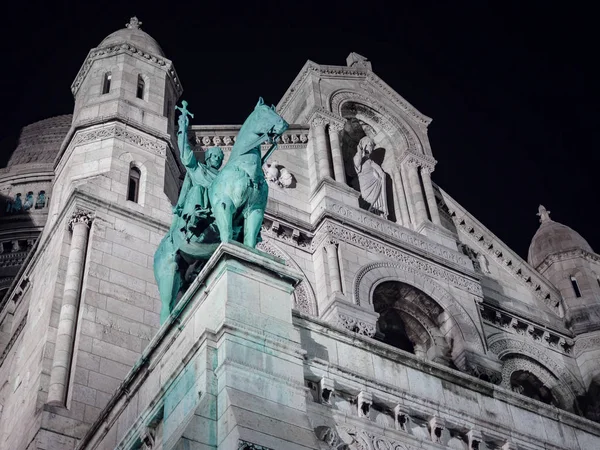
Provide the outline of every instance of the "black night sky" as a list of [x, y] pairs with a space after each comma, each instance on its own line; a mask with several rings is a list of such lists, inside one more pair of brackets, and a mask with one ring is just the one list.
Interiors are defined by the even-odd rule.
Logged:
[[15, 147], [20, 127], [47, 117], [72, 112], [73, 100], [69, 88], [88, 52], [107, 35], [123, 26], [133, 14], [143, 22], [142, 28], [158, 41], [169, 59], [173, 60], [184, 87], [184, 96], [196, 116], [193, 123], [216, 124], [241, 123], [260, 95], [276, 104], [308, 58], [320, 64], [343, 65], [351, 50], [371, 59], [375, 73], [423, 113], [434, 119], [428, 130], [437, 166], [433, 179], [502, 240], [524, 257], [537, 225], [536, 209], [540, 202], [553, 212], [553, 218], [579, 231], [598, 252], [600, 237], [596, 231], [599, 152], [595, 134], [599, 120], [596, 15], [578, 2], [430, 2], [426, 1], [352, 2], [245, 2], [243, 7], [234, 2], [81, 2], [17, 2], [3, 12], [4, 22], [0, 33], [3, 56], [0, 161], [3, 165]]

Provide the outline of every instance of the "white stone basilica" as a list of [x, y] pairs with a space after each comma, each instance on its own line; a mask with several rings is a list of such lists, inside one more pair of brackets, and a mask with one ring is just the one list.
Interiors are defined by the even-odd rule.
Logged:
[[[328, 449], [379, 450], [451, 449], [470, 450], [600, 450], [600, 257], [576, 231], [551, 219], [544, 206], [539, 209], [540, 227], [533, 239], [525, 262], [430, 178], [436, 164], [427, 135], [429, 120], [375, 74], [368, 59], [351, 52], [345, 66], [320, 65], [308, 60], [276, 107], [290, 125], [264, 172], [271, 189], [258, 252], [234, 244], [222, 245], [183, 295], [166, 323], [159, 326], [160, 302], [152, 268], [154, 251], [170, 226], [183, 175], [175, 134], [175, 105], [181, 100], [182, 86], [172, 63], [134, 17], [125, 28], [113, 33], [90, 51], [72, 85], [74, 114], [47, 119], [24, 128], [7, 168], [0, 170], [0, 188], [4, 201], [0, 218], [0, 449], [144, 449], [285, 450]], [[220, 146], [227, 156], [240, 126], [191, 126], [199, 159], [211, 146]]]

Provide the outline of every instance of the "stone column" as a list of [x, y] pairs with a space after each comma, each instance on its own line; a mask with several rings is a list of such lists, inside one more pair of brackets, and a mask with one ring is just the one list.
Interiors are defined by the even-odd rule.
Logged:
[[67, 389], [72, 360], [82, 281], [88, 242], [90, 225], [92, 218], [90, 212], [76, 211], [69, 221], [69, 227], [72, 231], [72, 236], [65, 281], [63, 297], [55, 346], [47, 403], [61, 406], [65, 405]]
[[343, 157], [340, 142], [340, 138], [339, 134], [342, 129], [341, 125], [333, 123], [329, 125], [329, 135], [331, 147], [331, 153], [333, 165], [334, 175], [335, 180], [340, 183], [346, 185], [346, 177], [345, 173]]
[[416, 219], [415, 210], [413, 206], [412, 199], [412, 193], [410, 189], [410, 186], [408, 182], [408, 174], [405, 166], [403, 164], [400, 168], [401, 181], [404, 191], [408, 209], [409, 214], [410, 222], [414, 226], [416, 226]]
[[418, 164], [415, 162], [409, 162], [407, 166], [408, 180], [412, 195], [412, 201], [415, 212], [415, 225], [417, 227], [423, 223], [428, 219], [427, 212], [418, 172]]
[[324, 119], [317, 117], [312, 121], [312, 125], [316, 142], [316, 156], [319, 173], [319, 181], [325, 178], [331, 177], [330, 168], [330, 157], [327, 145], [327, 138], [325, 130], [326, 123], [325, 123]]
[[407, 202], [407, 198], [402, 180], [402, 177], [398, 168], [395, 168], [393, 172], [394, 181], [395, 187], [396, 185], [395, 193], [398, 198], [398, 203], [400, 208], [400, 212], [401, 222], [403, 226], [408, 227], [410, 226], [410, 216]]
[[421, 174], [425, 191], [425, 195], [429, 209], [431, 217], [433, 223], [437, 225], [441, 225], [441, 222], [436, 200], [432, 184], [431, 177], [432, 168], [423, 166], [421, 169]]
[[329, 276], [331, 288], [331, 293], [342, 293], [342, 289], [340, 269], [339, 263], [338, 252], [337, 253], [338, 244], [334, 242], [331, 242], [325, 245], [325, 249], [327, 254], [327, 259], [329, 272]]

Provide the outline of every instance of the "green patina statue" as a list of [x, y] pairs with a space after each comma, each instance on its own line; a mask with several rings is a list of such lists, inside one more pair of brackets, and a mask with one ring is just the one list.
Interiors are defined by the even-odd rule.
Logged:
[[[288, 128], [288, 124], [276, 113], [273, 106], [267, 107], [261, 97], [254, 110], [246, 120], [240, 130], [225, 167], [219, 172], [223, 159], [223, 151], [215, 146], [206, 151], [204, 164], [198, 162], [189, 143], [188, 136], [189, 117], [194, 117], [187, 109], [187, 102], [183, 101], [181, 107], [175, 107], [180, 111], [178, 137], [181, 160], [186, 169], [186, 176], [174, 212], [171, 228], [160, 244], [154, 256], [154, 271], [162, 304], [160, 319], [163, 324], [175, 306], [179, 293], [198, 273], [221, 242], [238, 241], [254, 249], [258, 241], [268, 195], [268, 185], [265, 180], [262, 166], [276, 147], [276, 139]], [[272, 146], [261, 159], [260, 145], [268, 140]]]

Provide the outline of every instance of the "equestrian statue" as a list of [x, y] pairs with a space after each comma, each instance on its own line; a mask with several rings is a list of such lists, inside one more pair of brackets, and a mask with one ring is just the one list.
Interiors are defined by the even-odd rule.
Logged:
[[[253, 249], [260, 240], [260, 232], [268, 197], [268, 187], [262, 167], [276, 147], [277, 138], [286, 131], [289, 126], [285, 120], [276, 113], [274, 106], [268, 107], [261, 97], [254, 109], [242, 126], [223, 170], [219, 171], [224, 158], [223, 151], [218, 147], [211, 147], [205, 151], [205, 163], [201, 163], [196, 159], [188, 138], [189, 117], [194, 117], [187, 109], [187, 102], [183, 101], [181, 107], [176, 107], [180, 112], [177, 137], [181, 160], [186, 169], [185, 179], [176, 205], [170, 229], [159, 245], [154, 257], [154, 271], [162, 304], [160, 316], [161, 325], [166, 321], [177, 302], [179, 294], [197, 275], [221, 242], [237, 241]], [[267, 142], [272, 145], [261, 159], [261, 144]]]

